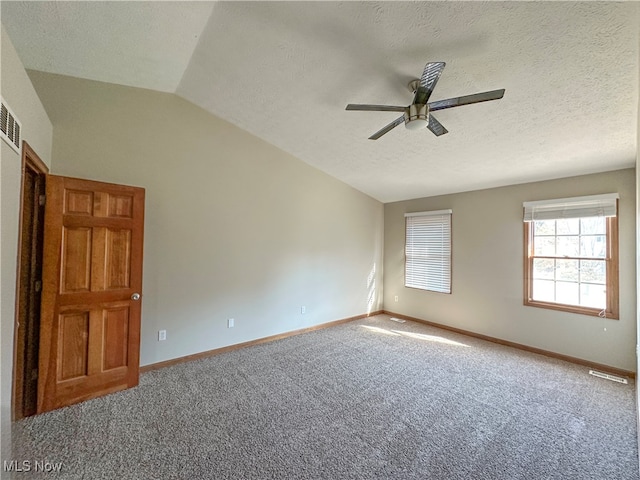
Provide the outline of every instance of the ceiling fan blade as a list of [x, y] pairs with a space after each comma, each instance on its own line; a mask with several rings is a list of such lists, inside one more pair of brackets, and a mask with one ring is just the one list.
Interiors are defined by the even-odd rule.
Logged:
[[418, 89], [415, 94], [413, 104], [426, 104], [428, 101], [435, 87], [446, 64], [445, 62], [431, 62], [426, 64], [426, 65], [420, 80]]
[[380, 130], [375, 133], [368, 139], [372, 140], [376, 140], [382, 136], [387, 133], [400, 124], [404, 122], [404, 115], [403, 115], [384, 127]]
[[449, 132], [448, 131], [433, 115], [429, 115], [429, 122], [427, 127], [434, 135], [439, 136], [440, 136]]
[[380, 105], [352, 104], [348, 104], [345, 110], [370, 111], [385, 111], [404, 112], [407, 107], [397, 106]]
[[477, 103], [499, 99], [503, 97], [505, 92], [504, 88], [499, 90], [490, 91], [464, 96], [451, 98], [443, 100], [432, 102], [428, 104], [430, 112], [459, 106]]

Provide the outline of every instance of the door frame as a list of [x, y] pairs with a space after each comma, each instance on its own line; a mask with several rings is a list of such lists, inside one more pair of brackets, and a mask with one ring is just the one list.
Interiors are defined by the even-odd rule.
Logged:
[[[29, 266], [34, 251], [42, 257], [44, 246], [42, 236], [34, 235], [26, 253], [23, 248], [24, 229], [28, 227], [28, 222], [25, 218], [25, 182], [28, 171], [42, 178], [42, 195], [46, 184], [46, 177], [49, 173], [49, 169], [27, 142], [23, 140], [22, 149], [22, 159], [18, 241], [16, 284], [16, 294], [14, 332], [14, 351], [12, 373], [12, 417], [14, 421], [22, 418], [27, 415], [24, 408], [25, 386], [29, 374], [24, 367], [24, 360], [27, 347], [27, 337], [25, 333], [26, 326], [20, 317], [23, 305], [27, 300], [29, 295], [35, 293], [30, 289], [24, 289], [23, 284], [32, 285], [37, 279]], [[31, 354], [37, 356], [39, 348], [39, 330], [34, 336], [36, 343]], [[44, 211], [38, 218], [40, 228], [44, 226]], [[40, 301], [35, 304], [35, 310], [40, 316]], [[33, 394], [37, 401], [37, 389]]]

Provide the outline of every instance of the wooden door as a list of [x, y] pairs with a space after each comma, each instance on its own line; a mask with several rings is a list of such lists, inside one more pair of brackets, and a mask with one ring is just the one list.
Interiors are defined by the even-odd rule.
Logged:
[[42, 302], [39, 355], [38, 408], [39, 413], [138, 385], [143, 245], [144, 189], [51, 175], [47, 177], [46, 194]]

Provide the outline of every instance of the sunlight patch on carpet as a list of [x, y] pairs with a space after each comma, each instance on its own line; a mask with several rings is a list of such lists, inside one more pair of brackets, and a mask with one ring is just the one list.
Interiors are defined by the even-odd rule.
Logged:
[[370, 331], [387, 335], [396, 336], [403, 336], [421, 340], [462, 347], [470, 347], [468, 345], [448, 339], [444, 337], [397, 330], [389, 330], [384, 328], [366, 325], [360, 325], [364, 328]]

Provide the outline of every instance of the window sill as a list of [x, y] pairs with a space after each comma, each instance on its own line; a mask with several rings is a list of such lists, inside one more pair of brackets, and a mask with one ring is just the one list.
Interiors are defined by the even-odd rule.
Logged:
[[619, 316], [616, 312], [606, 311], [603, 317], [601, 314], [602, 310], [600, 309], [555, 303], [530, 300], [525, 299], [524, 304], [526, 306], [549, 309], [566, 312], [598, 317], [613, 320], [619, 320]]

